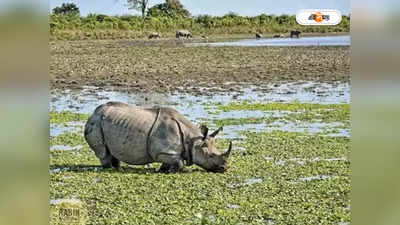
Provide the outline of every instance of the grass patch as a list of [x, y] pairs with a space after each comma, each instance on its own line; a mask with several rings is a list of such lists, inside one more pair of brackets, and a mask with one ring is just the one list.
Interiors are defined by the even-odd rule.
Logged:
[[[75, 197], [83, 201], [87, 205], [89, 216], [88, 224], [235, 224], [239, 223], [252, 224], [266, 223], [270, 221], [280, 224], [335, 224], [350, 220], [350, 213], [347, 207], [350, 203], [350, 163], [346, 161], [312, 161], [315, 157], [324, 158], [334, 158], [347, 157], [349, 153], [349, 138], [312, 136], [301, 133], [276, 132], [268, 133], [259, 133], [245, 132], [246, 138], [243, 142], [236, 143], [230, 161], [230, 167], [227, 173], [221, 174], [208, 173], [196, 167], [186, 168], [183, 173], [173, 174], [164, 174], [154, 173], [159, 164], [144, 166], [124, 166], [123, 171], [92, 169], [99, 166], [99, 162], [87, 145], [77, 152], [69, 152], [57, 151], [51, 152], [50, 169], [60, 169], [62, 171], [50, 174], [50, 198], [54, 199]], [[50, 142], [75, 145], [85, 143], [80, 135], [63, 135]], [[301, 181], [300, 178], [317, 176], [326, 175], [327, 179]], [[301, 165], [290, 161], [291, 158], [299, 158], [308, 159], [307, 163]], [[227, 140], [219, 139], [219, 148], [227, 149]], [[275, 162], [288, 159], [288, 164], [284, 166], [277, 166]], [[239, 147], [245, 148], [246, 154], [234, 150]], [[259, 181], [252, 184], [247, 180], [254, 178]], [[265, 160], [266, 156], [273, 158], [273, 160]]]
[[50, 117], [50, 123], [63, 123], [77, 121], [86, 121], [91, 116], [88, 114], [74, 113], [72, 112], [65, 111], [61, 112], [51, 112], [49, 113]]

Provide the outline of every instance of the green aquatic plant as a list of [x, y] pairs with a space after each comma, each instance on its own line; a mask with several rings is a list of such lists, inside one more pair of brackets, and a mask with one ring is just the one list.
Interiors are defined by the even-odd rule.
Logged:
[[[83, 148], [77, 152], [68, 151], [51, 151], [50, 156], [50, 199], [78, 199], [85, 203], [89, 215], [87, 224], [202, 224], [235, 224], [240, 223], [257, 224], [269, 221], [279, 224], [333, 224], [350, 221], [350, 213], [347, 207], [350, 203], [350, 164], [348, 160], [325, 161], [315, 159], [347, 158], [349, 153], [349, 139], [344, 137], [329, 137], [277, 131], [269, 133], [262, 133], [245, 132], [245, 140], [235, 143], [228, 171], [223, 174], [208, 173], [198, 167], [186, 168], [183, 173], [173, 174], [157, 173], [158, 164], [143, 166], [130, 166], [123, 164], [121, 170], [102, 170], [95, 155], [84, 142], [81, 135], [63, 135], [54, 139], [50, 144], [67, 143], [72, 145], [83, 144]], [[218, 147], [226, 148], [229, 140], [218, 139]], [[300, 159], [305, 163], [293, 160]]]
[[65, 111], [61, 112], [50, 112], [49, 115], [50, 119], [50, 123], [55, 123], [53, 124], [61, 123], [79, 121], [86, 121], [89, 117], [91, 115], [87, 114], [76, 113]]

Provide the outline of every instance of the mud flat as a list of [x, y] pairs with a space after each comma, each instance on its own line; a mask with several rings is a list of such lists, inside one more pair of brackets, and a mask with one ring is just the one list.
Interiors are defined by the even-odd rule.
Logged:
[[[209, 94], [215, 92], [233, 91], [245, 84], [252, 85], [269, 84], [273, 82], [315, 81], [328, 83], [349, 81], [350, 67], [350, 46], [308, 47], [191, 47], [176, 46], [167, 44], [163, 46], [141, 45], [134, 44], [134, 41], [76, 41], [74, 42], [51, 42], [50, 47], [51, 60], [50, 65], [50, 82], [52, 88], [76, 88], [85, 85], [101, 87], [111, 87], [118, 88], [133, 92], [156, 92], [161, 93], [178, 91], [202, 94]], [[210, 93], [205, 93], [201, 88], [207, 88]]]

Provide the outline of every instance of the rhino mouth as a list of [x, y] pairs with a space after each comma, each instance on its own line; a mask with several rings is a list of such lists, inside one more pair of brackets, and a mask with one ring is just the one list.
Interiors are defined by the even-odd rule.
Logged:
[[210, 169], [207, 170], [207, 171], [215, 173], [224, 173], [227, 169], [227, 167], [225, 166], [217, 166], [219, 167], [214, 167]]

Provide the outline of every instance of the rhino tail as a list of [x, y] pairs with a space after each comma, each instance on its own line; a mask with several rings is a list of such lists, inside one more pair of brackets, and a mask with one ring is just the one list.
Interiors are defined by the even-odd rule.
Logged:
[[95, 111], [91, 117], [90, 117], [85, 125], [84, 134], [85, 139], [89, 145], [92, 150], [94, 151], [96, 155], [100, 160], [106, 158], [110, 153], [105, 143], [104, 135], [103, 130], [102, 123], [103, 125], [103, 111], [102, 109], [104, 105], [100, 105]]

